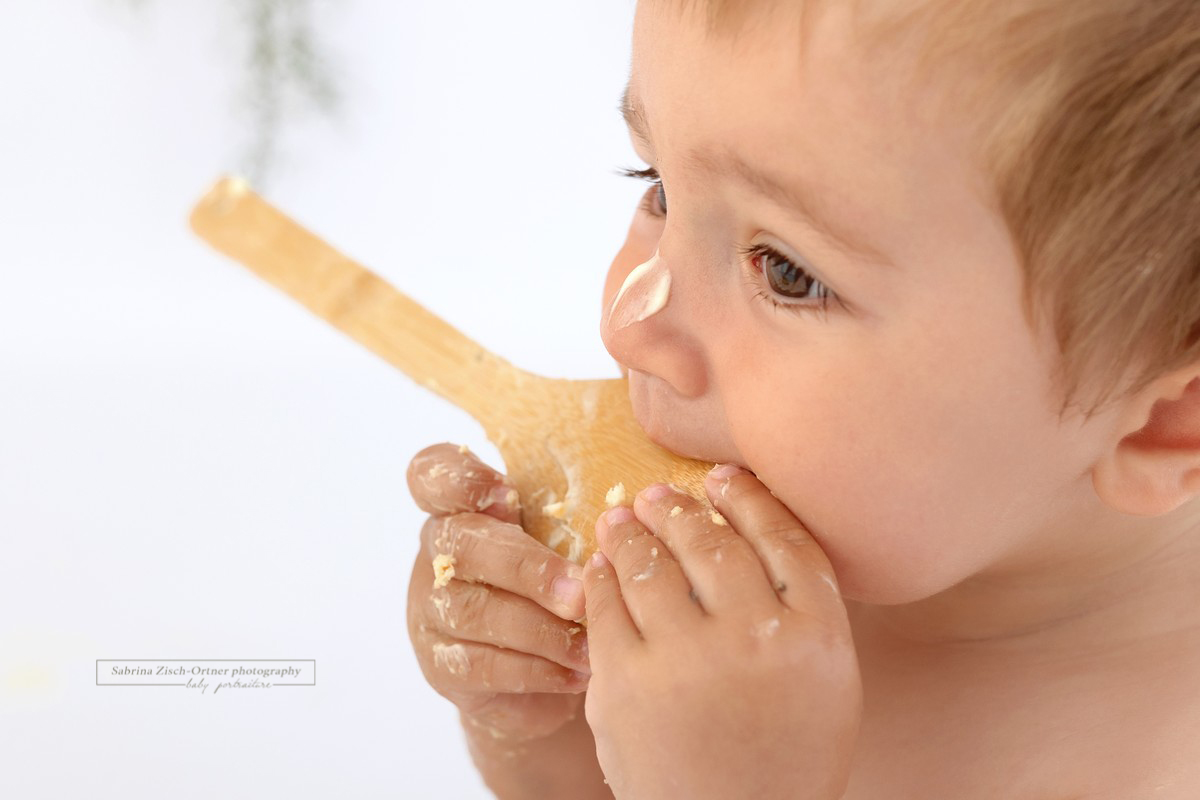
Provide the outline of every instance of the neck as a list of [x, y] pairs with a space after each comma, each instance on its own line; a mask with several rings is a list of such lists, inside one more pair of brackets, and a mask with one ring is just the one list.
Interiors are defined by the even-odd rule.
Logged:
[[922, 600], [897, 606], [853, 604], [849, 610], [856, 634], [872, 634], [905, 646], [979, 648], [984, 650], [1057, 649], [1082, 655], [1120, 650], [1190, 631], [1200, 632], [1200, 507], [1190, 504], [1160, 518], [1132, 517], [1102, 509], [1038, 533], [1023, 553], [964, 580], [949, 589]]

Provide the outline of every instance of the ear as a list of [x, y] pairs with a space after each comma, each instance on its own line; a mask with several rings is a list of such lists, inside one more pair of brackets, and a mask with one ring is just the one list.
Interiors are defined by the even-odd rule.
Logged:
[[1200, 493], [1200, 364], [1174, 373], [1152, 383], [1128, 401], [1119, 418], [1118, 442], [1104, 453], [1092, 470], [1093, 486], [1098, 496], [1105, 504], [1122, 513], [1144, 516], [1157, 516], [1169, 513]]

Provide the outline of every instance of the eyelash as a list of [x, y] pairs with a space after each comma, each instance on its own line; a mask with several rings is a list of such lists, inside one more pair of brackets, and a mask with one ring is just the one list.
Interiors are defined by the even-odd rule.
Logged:
[[[755, 291], [754, 298], [765, 301], [775, 308], [797, 313], [813, 311], [826, 312], [832, 302], [840, 302], [835, 295], [820, 281], [798, 266], [797, 269], [818, 286], [816, 303], [794, 303], [781, 301], [770, 289], [763, 286], [762, 267], [754, 266], [746, 270], [754, 275], [747, 275], [747, 285]], [[662, 218], [666, 216], [665, 210], [661, 211], [656, 208], [657, 195], [662, 189], [662, 181], [655, 167], [641, 169], [621, 168], [620, 174], [650, 183], [658, 191], [646, 191], [639, 204], [639, 209], [652, 216]], [[756, 259], [765, 258], [791, 263], [790, 259], [768, 245], [754, 244], [747, 246], [738, 246], [737, 251], [746, 264], [754, 265]]]
[[[619, 173], [625, 176], [647, 182], [661, 191], [662, 182], [656, 168], [650, 167], [642, 169], [622, 168]], [[659, 211], [655, 209], [654, 202], [657, 192], [646, 191], [639, 204], [639, 209], [655, 217], [665, 217], [665, 211]]]

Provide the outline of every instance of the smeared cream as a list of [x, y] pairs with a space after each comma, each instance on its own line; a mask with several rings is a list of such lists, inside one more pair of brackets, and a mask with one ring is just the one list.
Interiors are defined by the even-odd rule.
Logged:
[[669, 271], [656, 252], [654, 257], [637, 267], [628, 275], [614, 299], [609, 312], [609, 326], [614, 331], [645, 320], [661, 311], [668, 303], [672, 279]]
[[472, 666], [465, 647], [457, 643], [449, 645], [439, 642], [432, 645], [432, 649], [436, 666], [445, 668], [453, 675], [461, 676], [469, 674]]

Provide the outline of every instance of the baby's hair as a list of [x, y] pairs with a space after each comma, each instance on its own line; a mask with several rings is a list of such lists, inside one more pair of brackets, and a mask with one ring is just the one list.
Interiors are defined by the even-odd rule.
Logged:
[[[1184, 0], [923, 0], [870, 5], [904, 7], [900, 12], [877, 7], [878, 17], [862, 27], [872, 46], [906, 43], [915, 51], [913, 77], [937, 73], [938, 64], [954, 63], [952, 102], [972, 117], [981, 143], [980, 164], [993, 181], [994, 206], [1006, 222], [1024, 270], [1024, 311], [1033, 330], [1051, 324], [1059, 352], [1057, 380], [1064, 412], [1075, 403], [1089, 416], [1115, 396], [1134, 393], [1165, 374], [1200, 363], [1200, 1]], [[754, 12], [799, 12], [802, 39], [805, 15], [827, 0], [673, 0], [674, 4], [705, 13], [710, 32], [747, 32]], [[1077, 400], [1087, 386], [1087, 403]]]

